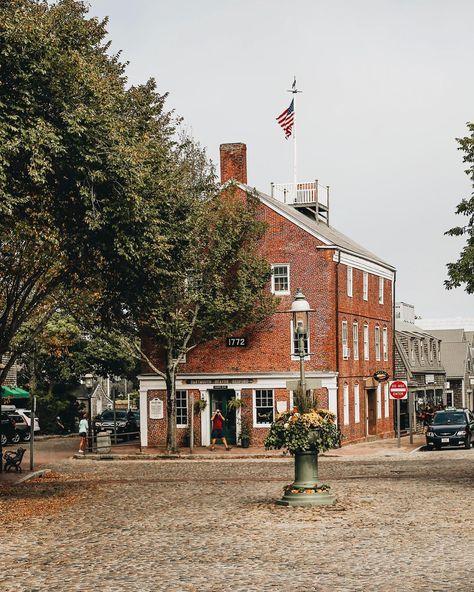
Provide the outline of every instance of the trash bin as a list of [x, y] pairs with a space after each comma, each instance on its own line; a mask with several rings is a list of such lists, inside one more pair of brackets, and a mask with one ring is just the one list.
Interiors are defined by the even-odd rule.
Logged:
[[106, 431], [97, 433], [97, 454], [106, 453], [111, 453], [111, 433]]

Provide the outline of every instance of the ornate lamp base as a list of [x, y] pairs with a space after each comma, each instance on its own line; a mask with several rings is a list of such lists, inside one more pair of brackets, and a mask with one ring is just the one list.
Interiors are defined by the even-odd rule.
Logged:
[[336, 502], [336, 498], [327, 491], [326, 486], [318, 483], [318, 455], [317, 451], [305, 451], [295, 453], [295, 481], [286, 490], [282, 499], [277, 501], [277, 505], [292, 506], [332, 505]]

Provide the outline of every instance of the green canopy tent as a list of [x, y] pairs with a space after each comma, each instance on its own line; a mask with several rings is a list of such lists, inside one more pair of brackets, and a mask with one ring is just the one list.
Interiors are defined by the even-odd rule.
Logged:
[[1, 395], [2, 399], [13, 399], [28, 398], [30, 397], [30, 393], [18, 387], [13, 387], [1, 386]]

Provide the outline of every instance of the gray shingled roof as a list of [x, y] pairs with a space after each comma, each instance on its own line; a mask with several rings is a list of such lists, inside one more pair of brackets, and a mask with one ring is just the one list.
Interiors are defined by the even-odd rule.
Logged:
[[431, 334], [441, 339], [444, 342], [454, 343], [453, 342], [459, 343], [464, 342], [464, 329], [436, 329], [431, 330], [427, 329]]
[[396, 270], [393, 266], [389, 264], [333, 227], [328, 225], [324, 222], [313, 219], [297, 210], [297, 209], [247, 185], [239, 183], [237, 184], [246, 191], [251, 192], [255, 191], [258, 195], [261, 201], [273, 209], [279, 210], [300, 225], [307, 228], [311, 232], [317, 234], [329, 245], [337, 246], [346, 251], [362, 257], [379, 264], [391, 270]]
[[441, 341], [441, 359], [446, 371], [447, 378], [462, 378], [465, 373], [465, 364], [468, 352], [469, 343], [465, 342], [455, 342]]
[[404, 333], [410, 336], [414, 336], [424, 338], [437, 337], [434, 332], [430, 332], [422, 329], [415, 324], [407, 322], [397, 319], [395, 321], [395, 328], [397, 332]]

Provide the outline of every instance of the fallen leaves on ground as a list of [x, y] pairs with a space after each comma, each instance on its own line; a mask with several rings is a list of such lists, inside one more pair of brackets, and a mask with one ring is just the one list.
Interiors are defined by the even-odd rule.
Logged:
[[66, 508], [79, 503], [86, 498], [92, 486], [91, 480], [78, 480], [76, 475], [72, 475], [65, 473], [50, 472], [17, 485], [6, 485], [0, 489], [0, 525], [13, 522], [17, 524], [21, 521], [56, 513]]

